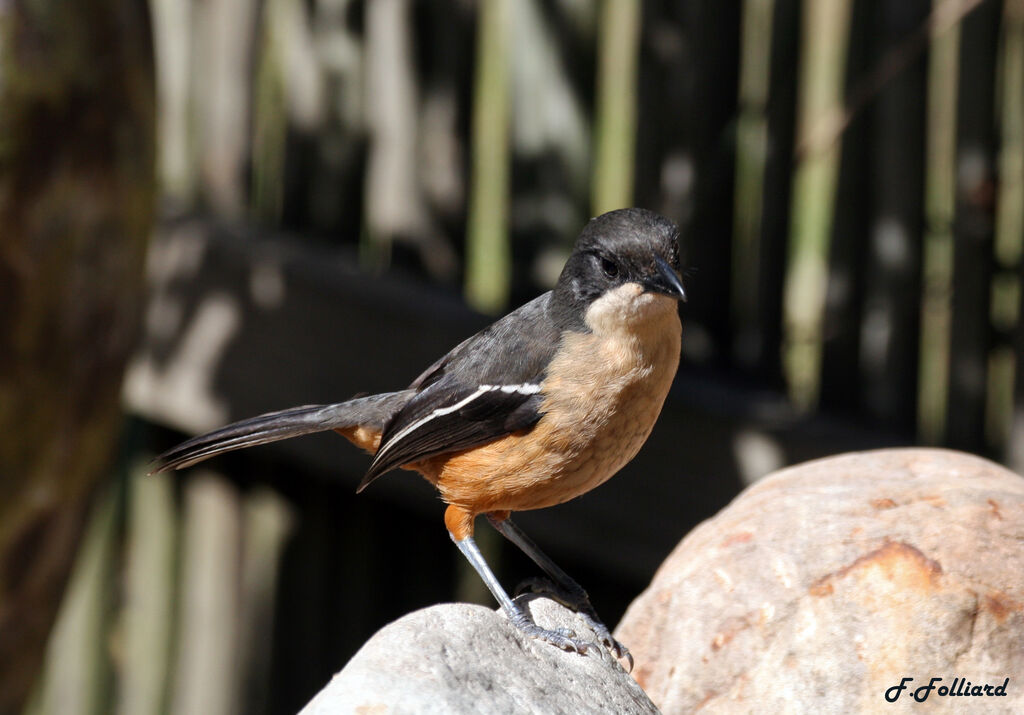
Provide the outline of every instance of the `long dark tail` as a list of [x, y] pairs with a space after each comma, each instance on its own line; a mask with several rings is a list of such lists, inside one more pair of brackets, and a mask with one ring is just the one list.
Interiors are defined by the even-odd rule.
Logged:
[[190, 466], [217, 454], [312, 433], [363, 426], [381, 431], [386, 423], [414, 394], [412, 389], [357, 398], [346, 402], [327, 405], [308, 405], [265, 414], [233, 423], [217, 430], [189, 439], [155, 458], [151, 474]]

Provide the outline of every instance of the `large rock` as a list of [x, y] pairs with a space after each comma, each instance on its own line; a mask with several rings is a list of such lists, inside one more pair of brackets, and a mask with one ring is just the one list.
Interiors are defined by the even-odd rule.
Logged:
[[[663, 564], [649, 588], [632, 604], [615, 634], [636, 657], [635, 678], [664, 712], [905, 712], [928, 705], [956, 711], [1024, 712], [1024, 479], [988, 461], [957, 452], [929, 449], [897, 449], [846, 455], [812, 462], [777, 472], [748, 489], [722, 512], [690, 533]], [[931, 691], [925, 704], [911, 700], [911, 691], [937, 677], [936, 686], [952, 687], [954, 677], [999, 687], [1009, 677], [1004, 697], [942, 697]], [[908, 676], [907, 688], [892, 705], [883, 696]]]
[[[608, 653], [581, 655], [562, 651], [550, 645], [525, 638], [511, 626], [503, 614], [481, 606], [448, 603], [414, 612], [381, 629], [304, 709], [300, 715], [332, 715], [344, 713], [574, 713], [597, 712], [622, 713], [654, 713], [658, 711], [635, 682]], [[585, 640], [593, 640], [593, 633], [575, 614], [549, 600], [529, 595], [521, 597], [537, 621], [547, 628], [569, 628]]]

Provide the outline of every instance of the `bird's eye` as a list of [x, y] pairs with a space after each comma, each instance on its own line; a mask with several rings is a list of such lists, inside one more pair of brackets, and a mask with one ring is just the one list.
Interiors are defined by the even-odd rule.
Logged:
[[613, 279], [617, 277], [619, 273], [619, 268], [615, 262], [606, 258], [601, 258], [601, 268], [606, 277]]

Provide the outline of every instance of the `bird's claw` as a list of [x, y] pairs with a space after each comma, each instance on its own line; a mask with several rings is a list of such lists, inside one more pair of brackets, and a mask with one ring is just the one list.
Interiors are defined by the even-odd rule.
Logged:
[[634, 664], [633, 657], [628, 648], [612, 636], [609, 630], [597, 616], [591, 607], [577, 611], [579, 615], [595, 633], [599, 642], [618, 660], [626, 659], [628, 663], [628, 672], [632, 671]]
[[600, 646], [596, 643], [578, 639], [575, 632], [569, 629], [561, 628], [552, 630], [544, 628], [524, 618], [523, 620], [515, 619], [514, 623], [524, 635], [534, 639], [540, 640], [555, 646], [565, 651], [585, 654], [592, 649], [596, 649], [600, 653]]
[[629, 673], [634, 668], [634, 659], [627, 647], [613, 637], [608, 629], [598, 616], [585, 591], [568, 591], [559, 587], [548, 579], [536, 577], [525, 580], [518, 585], [515, 592], [517, 596], [528, 592], [546, 596], [577, 613], [594, 632], [598, 643], [604, 646], [618, 660], [627, 660]]

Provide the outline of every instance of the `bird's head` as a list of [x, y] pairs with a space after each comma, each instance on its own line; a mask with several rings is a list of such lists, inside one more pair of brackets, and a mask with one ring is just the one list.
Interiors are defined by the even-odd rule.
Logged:
[[686, 293], [680, 278], [679, 231], [673, 222], [652, 211], [636, 208], [628, 208], [606, 213], [591, 220], [582, 231], [556, 285], [554, 297], [559, 304], [571, 309], [589, 324], [600, 314], [613, 319], [634, 322], [649, 315], [674, 308], [677, 301], [686, 301]]

